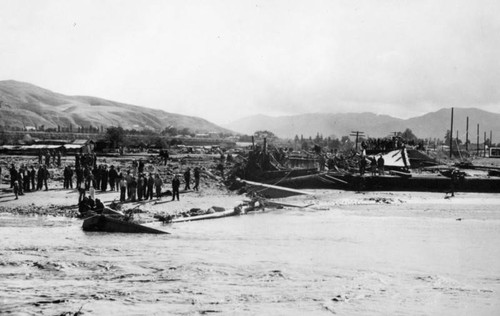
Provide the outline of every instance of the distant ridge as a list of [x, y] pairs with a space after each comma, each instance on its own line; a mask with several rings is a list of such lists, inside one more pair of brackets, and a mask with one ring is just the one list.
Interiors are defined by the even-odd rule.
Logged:
[[229, 133], [230, 131], [201, 118], [165, 112], [165, 111], [121, 103], [90, 96], [69, 96], [50, 91], [31, 84], [12, 80], [0, 81], [0, 101], [2, 101], [0, 109], [0, 125], [20, 127], [45, 125], [45, 128], [68, 127], [72, 125], [75, 130], [79, 126], [90, 127], [88, 126], [98, 127], [121, 126], [126, 129], [150, 129], [160, 131], [169, 126], [179, 129], [188, 128], [193, 132], [205, 133], [210, 132], [222, 132]]
[[[362, 131], [370, 137], [384, 137], [396, 132], [403, 131], [407, 128], [411, 129], [418, 138], [438, 138], [443, 139], [450, 126], [451, 108], [444, 108], [435, 112], [431, 112], [424, 115], [408, 119], [400, 119], [385, 115], [379, 115], [372, 113], [345, 113], [341, 114], [323, 113], [317, 113], [288, 116], [273, 117], [260, 114], [240, 119], [225, 126], [227, 128], [245, 134], [250, 134], [258, 130], [268, 130], [280, 137], [292, 138], [296, 135], [306, 137], [315, 136], [319, 133], [325, 137], [332, 136], [339, 137], [348, 135], [355, 130]], [[465, 142], [466, 124], [466, 118], [469, 117], [469, 140], [475, 143], [477, 136], [477, 124], [480, 124], [480, 143], [484, 141], [484, 132], [486, 131], [488, 140], [491, 130], [493, 134], [493, 143], [500, 143], [500, 114], [490, 112], [474, 108], [454, 108], [454, 129], [453, 134], [456, 138], [456, 131], [458, 130], [460, 139]]]

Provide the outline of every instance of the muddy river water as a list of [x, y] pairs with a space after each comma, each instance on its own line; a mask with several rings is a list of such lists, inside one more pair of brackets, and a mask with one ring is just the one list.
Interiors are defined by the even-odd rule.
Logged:
[[88, 233], [81, 231], [81, 220], [49, 217], [20, 217], [0, 213], [0, 314], [25, 315], [62, 315], [80, 311], [85, 315], [404, 315], [500, 315], [500, 210], [485, 207], [454, 209], [421, 206], [384, 205], [379, 207], [356, 206], [318, 209], [284, 209], [255, 214], [209, 221], [177, 224], [167, 228], [171, 235], [147, 235]]

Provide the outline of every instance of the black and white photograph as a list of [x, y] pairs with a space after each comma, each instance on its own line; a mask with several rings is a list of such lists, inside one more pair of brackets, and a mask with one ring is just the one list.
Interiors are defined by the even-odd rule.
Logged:
[[451, 315], [500, 316], [500, 1], [489, 0], [0, 0], [0, 315], [30, 316], [255, 315]]

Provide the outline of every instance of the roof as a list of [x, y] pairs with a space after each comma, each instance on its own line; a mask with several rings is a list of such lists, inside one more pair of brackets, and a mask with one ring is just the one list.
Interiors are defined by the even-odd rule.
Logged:
[[33, 145], [21, 146], [22, 148], [20, 149], [55, 149], [60, 148], [64, 145], [48, 145], [40, 144], [37, 144]]
[[57, 149], [62, 147], [62, 145], [50, 145], [36, 144], [34, 145], [8, 145], [0, 146], [0, 149], [13, 150], [19, 150], [48, 149]]
[[66, 144], [65, 143], [64, 148], [69, 149], [79, 149], [85, 146], [85, 144]]
[[92, 140], [84, 139], [77, 139], [73, 141], [72, 144], [76, 144], [74, 145], [78, 144], [85, 145], [91, 142], [93, 142]]

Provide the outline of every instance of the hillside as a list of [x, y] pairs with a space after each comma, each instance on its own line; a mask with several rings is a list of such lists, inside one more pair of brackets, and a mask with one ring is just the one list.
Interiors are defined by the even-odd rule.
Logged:
[[[443, 139], [450, 126], [451, 109], [447, 108], [426, 114], [421, 116], [408, 119], [400, 119], [385, 115], [378, 115], [371, 113], [353, 113], [341, 114], [319, 113], [290, 116], [273, 117], [262, 115], [251, 116], [239, 120], [225, 126], [230, 129], [241, 133], [250, 134], [258, 130], [268, 130], [280, 137], [292, 138], [301, 134], [305, 137], [314, 136], [319, 133], [326, 137], [332, 135], [338, 137], [349, 135], [352, 131], [359, 130], [371, 137], [384, 137], [396, 131], [403, 131], [408, 127], [420, 138], [438, 138]], [[465, 140], [466, 118], [469, 117], [469, 139], [474, 142], [477, 137], [477, 124], [480, 123], [480, 142], [483, 142], [485, 130], [489, 139], [490, 129], [493, 133], [493, 142], [500, 142], [500, 114], [489, 112], [474, 108], [454, 108], [454, 137], [458, 129], [460, 139]]]
[[2, 103], [0, 109], [0, 125], [20, 127], [31, 126], [39, 126], [43, 125], [47, 128], [60, 126], [65, 127], [72, 125], [75, 129], [79, 126], [91, 126], [98, 127], [121, 126], [126, 129], [151, 129], [159, 131], [169, 126], [181, 129], [186, 127], [192, 131], [201, 133], [212, 132], [230, 132], [202, 118], [181, 115], [134, 105], [126, 104], [88, 96], [69, 96], [57, 93], [26, 83], [9, 80], [0, 82], [0, 99]]

